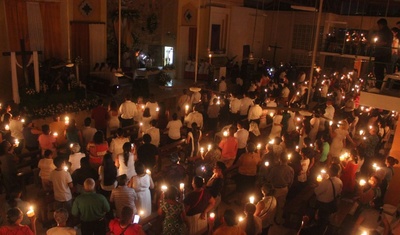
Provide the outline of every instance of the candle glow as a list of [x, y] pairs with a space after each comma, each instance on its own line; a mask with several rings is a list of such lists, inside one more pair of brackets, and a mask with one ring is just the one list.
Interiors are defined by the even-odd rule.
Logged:
[[320, 175], [318, 175], [316, 179], [318, 181], [316, 182], [321, 182], [322, 180], [322, 176]]
[[362, 186], [366, 185], [366, 181], [363, 179], [362, 178], [359, 182], [359, 185]]
[[169, 188], [165, 185], [162, 185], [161, 188], [162, 192], [164, 192]]
[[184, 183], [180, 183], [180, 189], [183, 193], [184, 189]]
[[33, 206], [29, 206], [29, 210], [27, 211], [27, 215], [28, 217], [32, 217], [35, 216], [35, 212], [34, 211]]
[[250, 196], [249, 198], [249, 202], [252, 204], [254, 204], [255, 198], [254, 196]]

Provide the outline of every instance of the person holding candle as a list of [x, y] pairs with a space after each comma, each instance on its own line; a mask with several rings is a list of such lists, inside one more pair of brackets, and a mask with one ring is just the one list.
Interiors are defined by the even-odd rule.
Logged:
[[120, 218], [116, 218], [110, 221], [109, 224], [109, 229], [111, 234], [116, 235], [145, 235], [145, 233], [142, 228], [142, 226], [138, 224], [133, 222], [134, 220], [134, 215], [135, 217], [134, 211], [131, 207], [127, 206], [126, 206], [122, 208], [122, 209]]
[[271, 184], [265, 184], [261, 186], [261, 191], [263, 195], [263, 197], [256, 205], [256, 209], [254, 213], [254, 215], [262, 219], [262, 234], [264, 235], [268, 234], [268, 231], [270, 227], [274, 224], [274, 219], [276, 211], [277, 204], [277, 200], [276, 199], [273, 195], [274, 195], [274, 191]]
[[139, 199], [135, 190], [128, 186], [128, 182], [129, 180], [126, 175], [127, 174], [124, 174], [117, 177], [118, 186], [116, 188], [112, 189], [110, 197], [110, 202], [112, 205], [112, 207], [115, 207], [115, 211], [116, 217], [121, 218], [121, 215], [123, 207], [128, 206], [134, 210], [132, 211], [136, 214], [138, 212], [136, 204], [136, 201]]
[[116, 137], [112, 139], [110, 144], [109, 151], [110, 153], [111, 151], [114, 160], [116, 160], [118, 155], [123, 153], [123, 145], [127, 142], [129, 142], [129, 138], [125, 137], [124, 135], [124, 131], [122, 128], [118, 128], [116, 132]]
[[256, 206], [252, 203], [247, 203], [244, 208], [245, 217], [244, 217], [243, 221], [240, 222], [239, 225], [246, 233], [246, 235], [257, 235], [261, 234], [262, 230], [262, 223], [261, 219], [257, 216], [254, 215], [256, 210]]
[[187, 234], [187, 230], [189, 226], [189, 224], [186, 216], [186, 212], [183, 203], [179, 202], [179, 193], [178, 189], [174, 186], [170, 186], [166, 191], [161, 194], [161, 196], [158, 209], [158, 213], [160, 216], [164, 215], [162, 234], [167, 235], [182, 235]]
[[234, 136], [237, 140], [238, 144], [238, 148], [235, 160], [233, 163], [234, 164], [236, 163], [240, 156], [246, 152], [246, 149], [247, 143], [249, 139], [249, 131], [244, 128], [244, 123], [243, 121], [239, 121], [237, 124], [237, 130]]
[[102, 131], [97, 131], [94, 136], [92, 141], [87, 145], [87, 149], [89, 153], [90, 161], [91, 165], [97, 170], [100, 165], [102, 162], [104, 156], [108, 150], [108, 142], [104, 139], [104, 135]]
[[130, 142], [125, 142], [122, 148], [123, 148], [123, 153], [118, 155], [115, 161], [115, 166], [117, 167], [118, 171], [118, 175], [121, 175], [126, 174], [129, 180], [134, 176], [136, 175], [135, 166], [135, 161], [137, 160], [136, 149], [132, 149], [132, 146]]
[[221, 161], [224, 162], [227, 168], [231, 167], [235, 159], [237, 153], [238, 147], [238, 142], [236, 138], [234, 137], [235, 129], [232, 125], [228, 132], [228, 136], [227, 136], [221, 140], [218, 146], [221, 150]]
[[17, 207], [18, 208], [23, 212], [23, 219], [21, 222], [22, 225], [26, 225], [31, 226], [31, 222], [30, 218], [27, 213], [29, 210], [30, 209], [32, 208], [28, 202], [21, 199], [22, 194], [22, 190], [23, 191], [21, 187], [17, 186], [12, 191], [10, 195], [10, 199], [8, 201], [7, 199], [7, 204], [5, 206], [5, 211], [8, 211], [9, 209]]
[[65, 122], [63, 121], [61, 121], [61, 117], [58, 115], [54, 115], [53, 118], [53, 122], [50, 123], [49, 126], [51, 133], [58, 133], [59, 135], [56, 139], [56, 145], [59, 146], [64, 146], [66, 143], [66, 139], [64, 135], [63, 134], [66, 128]]
[[[346, 139], [351, 142], [353, 146], [357, 146], [356, 145], [353, 140], [350, 136], [348, 130], [348, 125], [349, 127], [347, 120], [342, 120], [337, 129], [333, 130], [331, 125], [330, 128], [330, 133], [332, 140], [329, 153], [330, 158], [338, 158], [341, 154], [344, 147], [344, 144]], [[330, 162], [327, 163], [330, 164]]]
[[186, 115], [184, 119], [184, 123], [185, 123], [187, 128], [190, 129], [193, 123], [195, 123], [197, 124], [199, 129], [202, 129], [203, 127], [203, 117], [202, 113], [196, 111], [201, 107], [199, 106], [194, 105], [193, 107], [193, 111]]
[[211, 194], [215, 200], [215, 208], [217, 208], [221, 201], [221, 191], [223, 190], [224, 180], [224, 174], [223, 174], [226, 169], [226, 167], [224, 163], [220, 161], [217, 161], [213, 169], [213, 174], [206, 184], [206, 188]]
[[160, 143], [160, 129], [156, 127], [158, 121], [154, 119], [150, 121], [150, 125], [148, 129], [144, 130], [144, 134], [149, 134], [151, 137], [151, 143], [157, 147], [159, 147]]
[[226, 209], [223, 216], [222, 221], [222, 225], [217, 228], [214, 232], [213, 235], [224, 235], [228, 234], [231, 235], [246, 235], [246, 233], [242, 228], [241, 226], [237, 225], [237, 220], [235, 211], [231, 209]]
[[78, 170], [81, 166], [80, 167], [80, 162], [81, 158], [86, 157], [86, 156], [84, 153], [80, 152], [80, 145], [77, 143], [72, 143], [70, 148], [71, 152], [71, 153], [68, 160], [71, 165], [70, 168], [71, 175], [77, 168]]
[[23, 133], [25, 141], [25, 149], [27, 149], [29, 151], [34, 151], [39, 149], [39, 145], [38, 138], [41, 133], [42, 135], [42, 132], [34, 127], [34, 124], [31, 119], [27, 119], [24, 126]]
[[382, 195], [381, 192], [380, 183], [381, 185], [381, 180], [376, 175], [372, 175], [368, 180], [368, 184], [364, 185], [359, 185], [362, 186], [358, 188], [356, 197], [354, 199], [363, 207], [367, 207], [378, 208], [383, 205], [381, 204], [382, 200], [380, 199]]
[[55, 202], [55, 208], [65, 208], [68, 210], [70, 210], [72, 203], [72, 193], [71, 191], [73, 187], [73, 182], [70, 173], [64, 170], [63, 168], [65, 165], [65, 159], [59, 156], [53, 159], [53, 162], [56, 167], [56, 169], [51, 172], [49, 176], [49, 182], [53, 189]]
[[80, 130], [76, 127], [76, 123], [75, 119], [71, 119], [67, 128], [65, 131], [65, 134], [68, 144], [75, 143], [83, 144], [82, 134]]
[[42, 133], [38, 138], [40, 149], [42, 150], [41, 154], [43, 155], [45, 150], [50, 150], [54, 153], [55, 157], [57, 155], [57, 151], [56, 146], [57, 148], [56, 138], [52, 135], [50, 133], [50, 129], [49, 125], [45, 124], [46, 125], [42, 125]]
[[25, 141], [24, 142], [23, 128], [24, 124], [21, 120], [21, 116], [20, 116], [19, 112], [15, 112], [12, 117], [9, 124], [10, 132], [12, 139], [19, 142], [20, 143], [16, 144], [15, 152], [19, 155], [24, 147]]
[[180, 139], [181, 139], [181, 129], [183, 125], [181, 121], [178, 118], [177, 112], [172, 115], [172, 120], [169, 121], [166, 127], [166, 128], [168, 131], [169, 144], [170, 143], [177, 141]]
[[150, 94], [149, 99], [150, 100], [146, 103], [145, 108], [149, 108], [150, 114], [152, 119], [154, 120], [158, 120], [159, 105], [158, 104], [156, 100], [155, 102], [154, 94]]
[[343, 159], [340, 163], [343, 169], [341, 173], [340, 179], [342, 180], [343, 184], [343, 193], [353, 193], [355, 188], [356, 180], [356, 172], [358, 168], [358, 152], [356, 149], [352, 149], [350, 152], [349, 158]]
[[192, 158], [197, 156], [199, 152], [200, 148], [200, 146], [199, 144], [202, 138], [202, 132], [199, 128], [197, 123], [195, 122], [194, 121], [191, 125], [191, 129], [187, 136], [186, 142], [189, 146], [189, 158]]
[[36, 226], [35, 224], [36, 220], [36, 216], [34, 216], [30, 217], [32, 226], [32, 230], [29, 226], [25, 225], [22, 225], [21, 222], [23, 219], [23, 212], [18, 208], [15, 207], [10, 209], [7, 212], [7, 225], [3, 226], [0, 227], [0, 234], [5, 234], [26, 235], [32, 235], [36, 234]]
[[51, 228], [47, 230], [46, 235], [76, 235], [77, 233], [77, 231], [73, 228], [67, 226], [67, 222], [69, 215], [68, 211], [67, 210], [63, 208], [60, 208], [53, 212], [54, 220], [56, 221], [57, 225], [56, 227]]
[[187, 93], [187, 89], [183, 89], [182, 91], [182, 95], [178, 98], [177, 105], [177, 110], [180, 117], [184, 117], [187, 113], [189, 109], [190, 100], [191, 100], [190, 96]]
[[154, 184], [151, 175], [146, 173], [145, 168], [145, 166], [140, 161], [136, 161], [138, 162], [135, 162], [135, 170], [137, 174], [137, 175], [132, 177], [130, 184], [130, 188], [131, 186], [136, 192], [138, 198], [137, 199], [137, 205], [140, 210], [144, 211], [144, 215], [140, 215], [144, 218], [145, 218], [151, 214], [152, 210], [152, 206], [151, 199], [152, 201], [150, 190], [154, 188]]
[[271, 131], [269, 135], [269, 139], [272, 139], [276, 137], [281, 137], [282, 126], [284, 126], [281, 123], [283, 118], [281, 110], [278, 110], [273, 118], [272, 123], [272, 127]]

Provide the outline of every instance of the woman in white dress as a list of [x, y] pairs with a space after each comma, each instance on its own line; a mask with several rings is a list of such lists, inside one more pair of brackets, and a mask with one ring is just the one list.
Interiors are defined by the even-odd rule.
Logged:
[[118, 106], [116, 102], [114, 101], [112, 101], [109, 106], [108, 115], [108, 130], [111, 132], [116, 131], [120, 126], [120, 122], [118, 116]]
[[339, 122], [339, 127], [333, 131], [331, 125], [330, 128], [330, 132], [332, 140], [332, 142], [330, 146], [330, 151], [329, 153], [332, 158], [335, 157], [340, 157], [342, 150], [345, 145], [345, 141], [346, 139], [350, 141], [353, 145], [355, 145], [354, 141], [352, 139], [349, 134], [348, 129], [349, 125], [347, 121], [343, 120]]
[[152, 206], [150, 189], [154, 189], [154, 184], [150, 174], [146, 173], [144, 165], [139, 161], [135, 163], [135, 169], [137, 173], [137, 175], [132, 178], [130, 184], [131, 187], [135, 190], [138, 197], [138, 202], [137, 200], [136, 205], [140, 214], [141, 214], [142, 218], [146, 218], [150, 215], [152, 211]]
[[118, 155], [117, 160], [116, 158], [115, 164], [118, 169], [118, 176], [121, 175], [126, 174], [129, 180], [130, 179], [136, 175], [135, 166], [136, 155], [135, 152], [134, 145], [129, 142], [125, 142], [123, 146], [123, 153]]
[[281, 122], [282, 122], [283, 115], [282, 117], [282, 112], [279, 110], [273, 118], [272, 128], [270, 133], [269, 138], [270, 140], [275, 138], [276, 137], [281, 137], [282, 126]]
[[311, 129], [308, 135], [308, 136], [311, 140], [312, 143], [314, 143], [316, 139], [316, 137], [318, 133], [320, 123], [320, 119], [318, 114], [315, 114], [313, 118], [310, 121]]

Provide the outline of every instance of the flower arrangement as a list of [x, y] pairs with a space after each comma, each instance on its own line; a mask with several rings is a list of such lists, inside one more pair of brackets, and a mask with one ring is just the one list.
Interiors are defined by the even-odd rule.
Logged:
[[32, 96], [36, 94], [37, 94], [35, 90], [36, 89], [30, 88], [25, 88], [25, 94], [28, 96]]

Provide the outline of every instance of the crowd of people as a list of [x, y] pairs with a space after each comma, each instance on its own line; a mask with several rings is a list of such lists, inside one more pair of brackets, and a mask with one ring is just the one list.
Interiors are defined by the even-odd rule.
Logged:
[[[107, 110], [101, 99], [85, 120], [82, 128], [78, 127], [74, 119], [55, 117], [53, 122], [42, 126], [40, 130], [35, 127], [32, 120], [25, 119], [8, 105], [3, 111], [2, 120], [3, 131], [0, 152], [2, 183], [5, 190], [8, 208], [6, 225], [0, 227], [0, 233], [31, 234], [35, 232], [36, 216], [45, 228], [52, 224], [46, 213], [52, 211], [57, 225], [48, 229], [47, 234], [75, 234], [77, 224], [83, 234], [143, 234], [144, 232], [137, 219], [150, 218], [155, 211], [163, 218], [162, 234], [242, 234], [267, 234], [271, 226], [288, 224], [285, 205], [307, 188], [313, 188], [316, 202], [304, 215], [299, 234], [323, 234], [329, 225], [329, 216], [336, 211], [338, 197], [347, 198], [359, 205], [356, 214], [359, 218], [353, 231], [359, 227], [375, 229], [362, 222], [381, 207], [394, 172], [393, 167], [399, 161], [389, 155], [393, 133], [398, 117], [397, 112], [359, 106], [359, 97], [363, 84], [356, 71], [327, 74], [317, 71], [313, 80], [306, 80], [305, 73], [299, 73], [297, 77], [287, 77], [289, 68], [282, 66], [271, 75], [272, 68], [264, 68], [261, 76], [251, 80], [221, 78], [216, 91], [192, 87], [181, 94], [174, 107], [166, 107], [151, 96], [146, 104], [141, 96], [134, 102], [129, 94], [119, 106], [115, 101], [111, 101]], [[42, 194], [35, 216], [27, 212], [27, 203], [22, 200], [17, 165], [21, 152], [37, 152], [41, 155], [38, 165]], [[181, 149], [168, 156], [161, 156], [160, 149], [169, 144], [179, 143], [185, 139]], [[244, 209], [244, 216], [239, 222], [236, 213], [229, 205], [232, 201]], [[378, 213], [386, 231], [390, 229], [384, 215]], [[222, 201], [228, 205], [228, 209], [220, 214], [219, 209]], [[235, 183], [235, 189], [229, 193], [227, 185]], [[126, 136], [127, 129], [136, 131]]]

